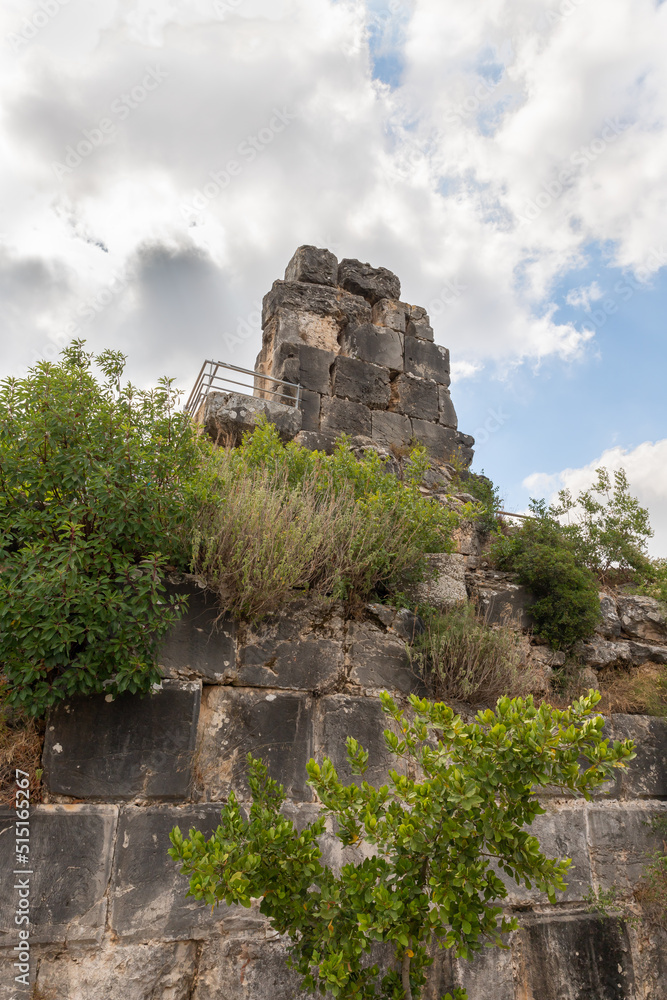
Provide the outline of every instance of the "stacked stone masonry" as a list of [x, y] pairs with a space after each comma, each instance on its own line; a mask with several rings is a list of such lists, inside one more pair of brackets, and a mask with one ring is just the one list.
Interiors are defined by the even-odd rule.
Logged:
[[[456, 414], [450, 395], [450, 351], [436, 344], [426, 310], [400, 301], [400, 280], [385, 268], [375, 268], [352, 259], [338, 261], [330, 251], [302, 245], [287, 266], [284, 281], [276, 281], [263, 302], [263, 343], [256, 364], [256, 372], [301, 386], [301, 427], [296, 439], [308, 447], [331, 451], [337, 436], [343, 433], [383, 448], [402, 449], [413, 441], [425, 444], [435, 462], [446, 462], [457, 456], [466, 466], [471, 463], [473, 438], [458, 431]], [[267, 383], [258, 378], [256, 396], [264, 396]]]
[[[103, 697], [74, 701], [55, 710], [48, 723], [44, 757], [46, 801], [31, 812], [32, 966], [43, 995], [69, 1000], [281, 1000], [304, 996], [284, 961], [284, 942], [273, 934], [256, 908], [206, 908], [185, 897], [187, 884], [166, 853], [170, 828], [214, 830], [230, 789], [247, 802], [244, 761], [247, 750], [264, 757], [273, 776], [284, 784], [289, 796], [285, 808], [298, 824], [313, 819], [318, 807], [305, 780], [305, 762], [328, 754], [349, 781], [344, 749], [346, 736], [353, 735], [370, 751], [370, 781], [386, 781], [389, 762], [382, 735], [385, 722], [375, 694], [387, 688], [399, 699], [422, 688], [410, 668], [406, 642], [420, 625], [411, 613], [369, 604], [365, 620], [346, 620], [341, 607], [316, 607], [305, 600], [253, 629], [221, 620], [211, 599], [190, 582], [175, 587], [190, 594], [190, 608], [160, 651], [165, 677], [161, 690], [145, 700], [128, 696], [110, 703]], [[649, 821], [667, 814], [667, 726], [656, 718], [616, 715], [607, 722], [610, 737], [636, 739], [640, 752], [628, 770], [589, 803], [544, 791], [545, 812], [533, 826], [548, 856], [573, 858], [568, 890], [554, 907], [537, 892], [509, 884], [508, 911], [520, 917], [520, 929], [509, 937], [507, 951], [489, 950], [469, 964], [440, 951], [425, 996], [437, 1000], [458, 984], [468, 989], [471, 1000], [667, 1000], [667, 934], [654, 926], [590, 914], [584, 898], [591, 887], [632, 892], [647, 853], [660, 846]], [[13, 980], [14, 904], [11, 888], [0, 898], [0, 999], [22, 996]], [[13, 871], [11, 811], [0, 813], [0, 858], [4, 874]], [[359, 858], [327, 834], [321, 839], [325, 859], [335, 865]], [[626, 629], [651, 629], [636, 611], [621, 618]]]

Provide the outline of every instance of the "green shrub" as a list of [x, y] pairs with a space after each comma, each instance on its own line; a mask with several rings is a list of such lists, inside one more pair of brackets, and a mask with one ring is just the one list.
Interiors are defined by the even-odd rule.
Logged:
[[[178, 616], [178, 607], [165, 598], [163, 579], [166, 559], [187, 562], [187, 545], [179, 530], [192, 504], [190, 492], [201, 449], [188, 418], [174, 412], [176, 395], [167, 379], [150, 392], [120, 385], [124, 356], [108, 351], [94, 359], [77, 341], [64, 351], [61, 363], [39, 363], [24, 379], [7, 379], [0, 384], [0, 648], [4, 691], [9, 703], [37, 716], [61, 699], [77, 694], [148, 691], [159, 678], [155, 657], [157, 643]], [[93, 374], [93, 360], [102, 372], [102, 382]]]
[[637, 590], [641, 593], [650, 596], [667, 604], [667, 559], [646, 560], [637, 567], [636, 578]]
[[[426, 552], [449, 550], [456, 516], [436, 501], [421, 496], [416, 481], [422, 474], [416, 467], [411, 480], [403, 483], [390, 473], [375, 452], [358, 461], [342, 439], [331, 457], [293, 444], [282, 444], [274, 426], [264, 422], [235, 449], [218, 451], [209, 458], [206, 472], [208, 497], [198, 513], [193, 536], [193, 569], [219, 597], [221, 606], [238, 616], [257, 617], [276, 609], [299, 590], [360, 601], [377, 592], [386, 592], [422, 577], [427, 568]], [[414, 466], [421, 460], [417, 452]]]
[[473, 497], [476, 503], [476, 507], [473, 518], [482, 530], [488, 534], [492, 532], [497, 526], [497, 513], [502, 507], [499, 488], [483, 473], [469, 473], [465, 479], [457, 475], [450, 485], [448, 492], [461, 492], [466, 493]]
[[535, 632], [556, 649], [567, 648], [592, 634], [600, 618], [598, 589], [592, 572], [580, 563], [576, 539], [558, 523], [543, 501], [531, 501], [532, 518], [506, 535], [498, 536], [492, 548], [492, 556], [500, 569], [516, 572], [520, 582], [528, 588], [537, 600], [529, 612], [534, 623]]
[[[547, 858], [529, 829], [536, 817], [545, 812], [536, 795], [546, 784], [590, 798], [592, 791], [634, 755], [632, 741], [610, 743], [603, 736], [604, 718], [592, 715], [600, 694], [592, 692], [562, 712], [544, 704], [537, 710], [531, 699], [499, 700], [494, 711], [479, 712], [472, 723], [464, 723], [448, 706], [411, 697], [409, 718], [385, 692], [380, 701], [393, 727], [385, 731], [386, 749], [397, 763], [385, 785], [376, 788], [363, 778], [370, 754], [348, 736], [346, 756], [358, 782], [343, 785], [330, 759], [308, 762], [309, 783], [323, 807], [318, 818], [298, 830], [281, 809], [285, 796], [262, 763], [249, 757], [252, 804], [242, 811], [232, 791], [222, 810], [220, 825], [210, 838], [193, 828], [185, 839], [177, 826], [172, 832], [170, 855], [190, 880], [188, 895], [210, 907], [222, 903], [250, 907], [254, 898], [276, 932], [289, 936], [289, 963], [302, 976], [302, 989], [310, 994], [329, 992], [340, 1000], [419, 1000], [420, 995], [441, 996], [436, 978], [425, 989], [436, 948], [448, 948], [467, 960], [486, 945], [503, 945], [502, 935], [518, 926], [503, 907], [511, 880], [546, 894], [552, 905], [564, 887], [570, 859]], [[319, 841], [328, 826], [343, 848], [361, 848], [336, 870], [324, 864]], [[381, 969], [372, 953], [375, 944], [384, 944], [392, 959]]]
[[420, 607], [419, 612], [425, 624], [425, 631], [417, 637], [410, 651], [410, 657], [416, 671], [424, 680], [431, 696], [438, 701], [460, 700], [475, 704], [493, 702], [502, 695], [522, 695], [530, 692], [533, 675], [527, 666], [519, 634], [508, 624], [493, 628], [478, 619], [473, 604], [467, 603], [442, 613]]

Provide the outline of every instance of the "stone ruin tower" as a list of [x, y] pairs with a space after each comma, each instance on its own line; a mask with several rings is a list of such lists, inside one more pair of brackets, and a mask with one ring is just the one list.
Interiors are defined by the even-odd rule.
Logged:
[[[346, 433], [356, 448], [372, 447], [400, 455], [400, 450], [415, 442], [425, 446], [434, 465], [443, 465], [454, 459], [465, 468], [472, 462], [474, 438], [458, 431], [456, 413], [449, 393], [450, 377], [449, 350], [436, 344], [426, 310], [400, 301], [400, 280], [386, 268], [376, 268], [352, 259], [337, 260], [331, 251], [304, 245], [297, 250], [285, 271], [285, 279], [276, 281], [263, 301], [263, 338], [254, 373], [247, 372], [254, 384], [254, 395], [213, 391], [215, 378], [201, 375], [193, 394], [192, 411], [215, 441], [239, 442], [242, 432], [253, 427], [262, 412], [277, 428], [284, 441], [292, 439], [313, 450], [331, 451], [338, 436]], [[208, 395], [199, 390], [208, 377]], [[220, 363], [206, 362], [217, 371]]]
[[[426, 446], [433, 461], [441, 464], [456, 456], [467, 467], [472, 462], [474, 438], [457, 431], [457, 416], [450, 395], [450, 351], [434, 343], [434, 334], [425, 309], [400, 301], [400, 279], [386, 268], [375, 268], [352, 258], [339, 261], [331, 251], [304, 245], [297, 250], [285, 270], [285, 280], [277, 280], [263, 301], [263, 343], [255, 365], [257, 373], [300, 385], [301, 424], [295, 439], [311, 449], [330, 451], [338, 434], [350, 434], [358, 445], [371, 444], [385, 448], [401, 448], [415, 441]], [[256, 395], [262, 395], [261, 380], [256, 380]]]

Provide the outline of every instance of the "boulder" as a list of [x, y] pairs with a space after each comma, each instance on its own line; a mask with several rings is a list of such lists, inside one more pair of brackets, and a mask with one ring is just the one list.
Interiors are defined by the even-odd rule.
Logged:
[[376, 268], [367, 263], [363, 263], [355, 259], [344, 259], [339, 263], [338, 274], [338, 285], [356, 295], [363, 296], [373, 305], [383, 299], [392, 299], [396, 300], [400, 298], [400, 282], [397, 276], [384, 267]]
[[305, 282], [333, 286], [337, 285], [338, 261], [334, 254], [328, 250], [305, 245], [298, 248], [287, 266], [285, 273], [285, 280], [289, 282]]
[[197, 416], [198, 422], [202, 423], [207, 433], [215, 443], [239, 445], [245, 431], [253, 431], [262, 416], [275, 426], [282, 440], [287, 441], [293, 439], [302, 427], [302, 413], [299, 408], [282, 403], [243, 395], [238, 393], [214, 392], [208, 395]]
[[667, 613], [663, 604], [654, 598], [638, 595], [623, 595], [618, 597], [618, 609], [623, 633], [630, 637], [656, 642], [667, 642]]
[[616, 601], [611, 595], [602, 593], [600, 595], [600, 608], [601, 622], [596, 631], [599, 634], [608, 639], [614, 639], [621, 635], [621, 622], [618, 615]]
[[467, 600], [467, 591], [465, 581], [465, 557], [458, 554], [441, 553], [428, 555], [428, 560], [434, 573], [432, 578], [415, 585], [414, 592], [416, 600], [430, 604], [443, 611]]

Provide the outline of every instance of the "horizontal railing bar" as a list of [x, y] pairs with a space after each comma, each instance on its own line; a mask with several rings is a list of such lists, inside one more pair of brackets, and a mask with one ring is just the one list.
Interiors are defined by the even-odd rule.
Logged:
[[[253, 390], [253, 395], [241, 393], [253, 399], [255, 391], [274, 396], [287, 403], [292, 403], [295, 408], [299, 408], [301, 400], [301, 386], [292, 382], [222, 362], [217, 362], [209, 359], [204, 362], [185, 406], [185, 411], [194, 414], [211, 391], [223, 389], [228, 385]], [[296, 390], [296, 396], [288, 394], [283, 388], [275, 388], [261, 387], [256, 384], [258, 379], [264, 381], [271, 382], [278, 387], [283, 387]], [[237, 381], [227, 376], [218, 369], [246, 375], [253, 382]]]

